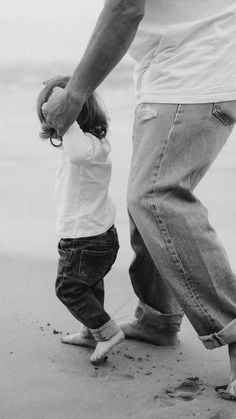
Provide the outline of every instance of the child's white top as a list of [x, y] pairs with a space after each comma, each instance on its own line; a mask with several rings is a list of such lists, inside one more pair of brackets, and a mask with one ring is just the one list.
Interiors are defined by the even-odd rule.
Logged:
[[63, 147], [58, 148], [61, 150], [58, 165], [56, 180], [56, 189], [57, 219], [56, 230], [58, 239], [63, 238], [72, 238], [87, 237], [101, 234], [108, 230], [114, 223], [115, 213], [115, 207], [108, 194], [108, 190], [111, 174], [111, 162], [108, 157], [111, 149], [108, 139], [99, 140], [91, 134], [83, 133], [76, 121], [63, 137]]

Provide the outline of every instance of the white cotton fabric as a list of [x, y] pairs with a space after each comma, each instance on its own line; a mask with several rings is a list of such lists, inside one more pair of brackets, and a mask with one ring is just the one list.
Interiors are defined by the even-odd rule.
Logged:
[[236, 99], [236, 0], [146, 0], [145, 16], [141, 22], [135, 39], [130, 48], [130, 54], [136, 60], [136, 64], [134, 76], [136, 93], [138, 103], [144, 102], [161, 103], [204, 103]]
[[56, 177], [56, 193], [57, 215], [56, 231], [58, 239], [65, 238], [74, 238], [95, 236], [104, 233], [114, 224], [115, 214], [115, 207], [109, 196], [108, 191], [111, 174], [111, 162], [108, 156], [111, 149], [108, 139], [99, 140], [91, 134], [84, 134], [77, 123], [74, 123], [63, 138], [63, 147], [60, 148], [60, 153]]

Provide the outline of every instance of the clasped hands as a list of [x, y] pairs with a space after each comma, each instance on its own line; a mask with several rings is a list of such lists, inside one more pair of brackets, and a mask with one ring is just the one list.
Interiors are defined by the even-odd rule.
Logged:
[[[64, 134], [69, 128], [77, 118], [83, 106], [83, 102], [78, 100], [75, 101], [67, 90], [59, 87], [55, 87], [52, 94], [47, 102], [43, 104], [42, 108], [42, 112], [46, 121], [41, 127], [40, 138], [48, 138], [52, 136], [56, 138], [63, 137]], [[55, 133], [52, 135], [53, 131]]]

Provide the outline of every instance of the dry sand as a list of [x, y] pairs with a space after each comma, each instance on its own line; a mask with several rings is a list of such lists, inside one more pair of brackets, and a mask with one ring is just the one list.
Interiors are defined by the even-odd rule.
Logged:
[[[1, 228], [0, 242], [1, 276], [1, 328], [0, 419], [129, 419], [177, 419], [202, 418], [221, 419], [236, 418], [236, 403], [222, 400], [217, 395], [213, 387], [227, 383], [229, 371], [226, 348], [209, 352], [204, 349], [191, 326], [185, 318], [180, 336], [181, 344], [176, 347], [163, 348], [139, 342], [125, 341], [110, 354], [107, 363], [99, 367], [91, 366], [88, 360], [91, 350], [60, 344], [60, 336], [69, 332], [76, 332], [78, 324], [54, 296], [54, 284], [57, 261], [55, 233], [54, 180], [56, 160], [56, 151], [37, 140], [38, 124], [35, 114], [35, 98], [41, 86], [39, 81], [54, 74], [70, 71], [73, 67], [64, 68], [57, 62], [47, 68], [23, 65], [19, 68], [7, 67], [1, 69], [1, 121], [0, 164]], [[121, 246], [117, 262], [106, 282], [107, 296], [106, 305], [108, 310], [118, 321], [131, 318], [136, 302], [128, 277], [128, 268], [132, 255], [129, 243], [129, 229], [125, 206], [126, 185], [131, 151], [131, 136], [134, 101], [131, 80], [127, 75], [127, 66], [121, 66], [119, 71], [113, 74], [102, 87], [103, 96], [112, 117], [111, 141], [113, 146], [113, 173], [111, 193], [117, 207], [117, 224]], [[198, 195], [209, 209], [210, 218], [226, 248], [232, 265], [236, 269], [235, 253], [236, 211], [235, 187], [236, 171], [236, 146], [234, 133], [215, 164], [198, 189]]]

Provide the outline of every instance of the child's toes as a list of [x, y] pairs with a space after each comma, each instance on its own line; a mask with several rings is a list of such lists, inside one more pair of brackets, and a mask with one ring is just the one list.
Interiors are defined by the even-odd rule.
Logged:
[[120, 343], [124, 338], [124, 333], [120, 330], [108, 340], [106, 341], [98, 342], [95, 350], [90, 359], [91, 363], [96, 364], [98, 364], [104, 361], [104, 358], [109, 351], [116, 345]]

